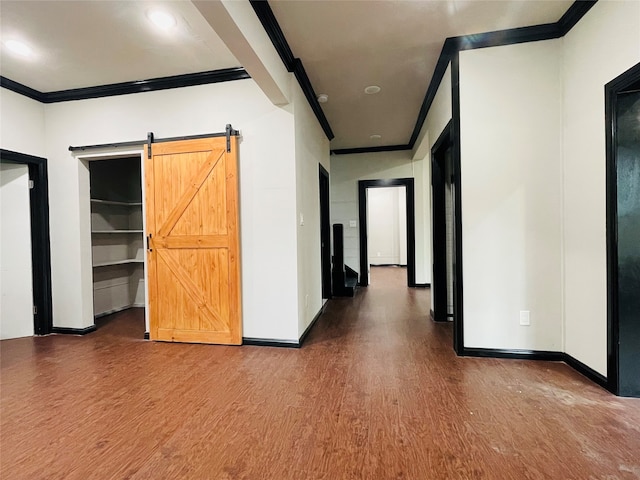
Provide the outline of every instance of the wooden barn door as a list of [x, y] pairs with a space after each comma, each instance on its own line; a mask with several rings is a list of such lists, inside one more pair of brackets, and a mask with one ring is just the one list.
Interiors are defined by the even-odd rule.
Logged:
[[228, 153], [226, 137], [205, 138], [152, 144], [152, 158], [145, 154], [146, 217], [147, 223], [150, 339], [164, 341], [227, 344], [242, 344], [238, 208], [237, 140], [232, 136]]

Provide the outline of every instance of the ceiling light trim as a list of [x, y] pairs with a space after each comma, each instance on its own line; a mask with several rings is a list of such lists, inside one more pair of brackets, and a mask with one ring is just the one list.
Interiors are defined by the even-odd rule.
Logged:
[[156, 27], [162, 31], [167, 32], [176, 27], [178, 23], [176, 17], [170, 13], [164, 10], [158, 9], [152, 9], [147, 12], [146, 16], [149, 21]]
[[42, 103], [54, 103], [139, 93], [161, 90], [240, 80], [252, 78], [244, 68], [239, 67], [188, 74], [135, 81], [49, 92], [41, 92], [2, 76], [0, 76], [0, 86], [33, 99]]

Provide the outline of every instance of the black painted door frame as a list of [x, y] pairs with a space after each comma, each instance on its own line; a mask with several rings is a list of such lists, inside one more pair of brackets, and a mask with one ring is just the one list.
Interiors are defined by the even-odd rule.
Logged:
[[407, 283], [409, 287], [416, 287], [415, 274], [415, 209], [414, 178], [401, 178], [396, 179], [361, 180], [358, 182], [359, 194], [359, 228], [360, 262], [360, 271], [359, 286], [366, 286], [369, 284], [368, 271], [368, 249], [367, 226], [367, 188], [375, 188], [401, 186], [405, 186], [406, 200], [407, 255]]
[[453, 202], [453, 258], [454, 262], [453, 275], [453, 313], [454, 349], [458, 355], [464, 355], [463, 294], [462, 243], [461, 179], [461, 174], [459, 140], [459, 126], [457, 121], [452, 120], [444, 128], [431, 150], [432, 206], [433, 217], [432, 232], [433, 258], [433, 272], [432, 285], [434, 301], [434, 321], [447, 321], [447, 284], [446, 261], [446, 223], [445, 200], [444, 155], [447, 149], [451, 149], [451, 165], [452, 171], [451, 182], [454, 189]]
[[322, 299], [330, 299], [332, 295], [331, 251], [331, 235], [330, 212], [330, 183], [329, 174], [323, 166], [319, 164], [319, 184], [320, 206], [321, 253]]
[[28, 165], [29, 179], [34, 182], [34, 186], [30, 190], [30, 206], [32, 261], [33, 300], [36, 311], [34, 315], [34, 335], [45, 335], [52, 332], [52, 308], [51, 273], [48, 186], [47, 159], [4, 149], [0, 149], [0, 160], [4, 162]]
[[433, 302], [433, 319], [437, 322], [444, 322], [448, 321], [447, 302], [447, 291], [448, 287], [447, 264], [446, 222], [445, 177], [445, 152], [452, 148], [450, 128], [446, 128], [432, 147], [431, 158], [432, 213], [433, 217], [432, 234], [433, 262], [432, 280]]
[[640, 63], [605, 85], [605, 117], [606, 139], [606, 194], [607, 254], [607, 323], [608, 349], [607, 381], [609, 390], [618, 395], [625, 395], [629, 394], [620, 381], [620, 368], [632, 368], [637, 369], [638, 365], [621, 365], [620, 355], [619, 279], [618, 256], [618, 212], [617, 177], [618, 173], [617, 162], [617, 100], [619, 95], [628, 91], [640, 89]]

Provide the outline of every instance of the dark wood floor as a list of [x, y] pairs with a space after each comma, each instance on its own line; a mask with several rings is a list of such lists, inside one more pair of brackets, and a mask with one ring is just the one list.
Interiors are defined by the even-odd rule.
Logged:
[[356, 297], [332, 300], [302, 349], [167, 344], [144, 341], [142, 311], [136, 310], [107, 319], [98, 331], [85, 337], [57, 336], [1, 341], [1, 479], [327, 479], [640, 479], [640, 400], [616, 398], [563, 364], [512, 360], [457, 358], [452, 351], [451, 325], [434, 325], [429, 319], [429, 290], [407, 289], [404, 269], [378, 268], [372, 270], [373, 286], [358, 291]]

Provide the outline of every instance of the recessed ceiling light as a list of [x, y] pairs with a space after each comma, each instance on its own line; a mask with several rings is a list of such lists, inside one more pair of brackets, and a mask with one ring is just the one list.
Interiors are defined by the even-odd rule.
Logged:
[[381, 89], [380, 87], [375, 85], [370, 85], [372, 86], [367, 86], [364, 90], [365, 93], [368, 94], [374, 94], [379, 93]]
[[372, 134], [371, 136], [370, 134], [370, 139], [373, 140], [379, 140], [383, 137], [381, 135], [377, 134]]
[[7, 49], [13, 53], [23, 57], [31, 57], [33, 54], [33, 50], [26, 44], [18, 40], [11, 39], [4, 42]]
[[327, 103], [329, 99], [329, 96], [326, 94], [319, 94], [317, 97], [318, 102], [321, 103]]
[[167, 30], [173, 27], [177, 24], [176, 20], [174, 16], [164, 11], [160, 10], [152, 10], [147, 13], [147, 16], [152, 23], [158, 27], [162, 29]]

